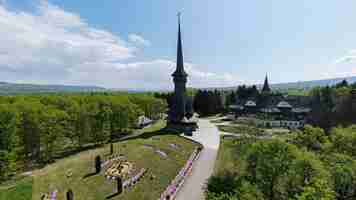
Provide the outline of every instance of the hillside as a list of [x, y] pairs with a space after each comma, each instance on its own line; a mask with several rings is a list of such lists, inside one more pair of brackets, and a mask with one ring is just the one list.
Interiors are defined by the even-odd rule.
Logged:
[[356, 82], [356, 76], [352, 76], [354, 77], [348, 77], [329, 79], [317, 80], [307, 81], [297, 82], [283, 83], [273, 84], [271, 85], [273, 89], [286, 89], [290, 88], [301, 89], [310, 89], [317, 86], [321, 86], [334, 85], [342, 81], [342, 80], [346, 80], [349, 82], [347, 83], [352, 83]]
[[84, 86], [62, 85], [51, 85], [29, 84], [9, 83], [7, 82], [0, 82], [0, 95], [17, 94], [23, 94], [40, 93], [44, 93], [65, 92], [83, 92], [98, 91], [102, 91], [106, 90], [105, 88], [94, 86]]
[[[336, 78], [330, 79], [314, 80], [308, 81], [292, 82], [284, 83], [280, 83], [270, 84], [270, 85], [273, 90], [277, 90], [282, 92], [293, 91], [293, 90], [298, 91], [308, 91], [314, 87], [318, 86], [335, 85], [335, 84], [340, 82], [343, 80], [347, 80], [348, 83], [355, 83], [356, 81], [356, 75], [351, 77]], [[237, 89], [237, 86], [233, 87], [229, 87], [215, 88], [201, 88], [199, 89], [215, 90], [213, 89], [226, 90], [233, 90]], [[261, 89], [263, 85], [262, 84], [258, 84], [257, 86], [260, 90]]]

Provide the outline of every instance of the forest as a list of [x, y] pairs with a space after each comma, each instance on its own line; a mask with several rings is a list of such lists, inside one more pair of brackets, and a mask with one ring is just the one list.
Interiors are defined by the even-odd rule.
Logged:
[[267, 199], [272, 200], [285, 200], [289, 199], [304, 200], [334, 200], [347, 200], [356, 199], [356, 111], [355, 84], [349, 85], [345, 80], [333, 86], [315, 87], [310, 93], [312, 111], [307, 119], [309, 124], [300, 130], [292, 130], [284, 134], [277, 134], [267, 137], [252, 131], [254, 127], [239, 129], [240, 138], [223, 137], [221, 143], [214, 176], [210, 178], [207, 187], [207, 200], [236, 200], [240, 199], [249, 200]]
[[294, 199], [301, 200], [312, 200], [316, 199], [331, 200], [336, 199], [341, 200], [356, 199], [356, 153], [355, 149], [356, 139], [356, 126], [333, 128], [328, 134], [322, 129], [308, 125], [301, 131], [295, 131], [287, 136], [268, 138], [255, 137], [227, 138], [222, 140], [222, 146], [219, 153], [218, 164], [215, 175], [210, 178], [207, 188], [208, 200], [235, 200], [239, 199], [250, 200], [261, 200], [265, 199], [274, 200]]
[[54, 159], [88, 148], [112, 141], [113, 139], [121, 137], [132, 132], [137, 126], [137, 120], [140, 115], [144, 115], [152, 119], [158, 119], [166, 110], [167, 106], [164, 100], [158, 99], [149, 94], [107, 93], [83, 93], [79, 94], [53, 94], [6, 96], [0, 96], [0, 182], [5, 180], [19, 173], [54, 161]]

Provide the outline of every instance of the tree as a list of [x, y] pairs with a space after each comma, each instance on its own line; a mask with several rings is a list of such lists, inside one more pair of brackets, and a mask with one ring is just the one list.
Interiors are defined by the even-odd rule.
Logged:
[[237, 174], [233, 174], [228, 172], [225, 172], [219, 175], [210, 177], [208, 181], [207, 188], [207, 192], [206, 190], [208, 200], [263, 200], [263, 196], [256, 186], [250, 183], [242, 177], [238, 176]]
[[10, 106], [1, 104], [3, 105], [0, 105], [0, 150], [5, 150], [9, 151], [13, 150], [14, 147], [16, 143], [16, 133], [17, 119], [17, 115], [14, 109]]
[[7, 175], [15, 170], [14, 166], [17, 158], [18, 137], [16, 132], [17, 122], [18, 118], [16, 113], [12, 106], [1, 104], [0, 107], [0, 180], [6, 179]]
[[336, 199], [341, 200], [353, 199], [356, 195], [356, 161], [351, 157], [343, 154], [335, 153], [331, 154], [326, 154], [324, 158], [324, 163], [328, 166], [333, 181], [333, 185], [336, 197]]
[[68, 114], [67, 122], [65, 127], [64, 134], [65, 137], [70, 139], [73, 145], [81, 147], [80, 146], [85, 142], [81, 140], [83, 140], [85, 136], [85, 132], [82, 127], [85, 122], [81, 121], [83, 119], [81, 115], [82, 113], [81, 107], [78, 102], [74, 101], [75, 100], [70, 100], [66, 106], [62, 109]]
[[325, 133], [324, 130], [318, 127], [314, 127], [310, 125], [306, 125], [303, 130], [304, 131], [298, 131], [296, 132], [296, 136], [293, 141], [296, 144], [303, 147], [303, 146], [307, 148], [309, 150], [321, 150], [323, 144], [324, 144], [328, 142], [328, 138]]
[[17, 109], [19, 114], [19, 118], [18, 131], [20, 145], [22, 146], [22, 151], [19, 155], [23, 155], [24, 159], [29, 159], [29, 161], [37, 161], [40, 157], [40, 117], [41, 113], [44, 109], [44, 106], [37, 101], [31, 100], [25, 100], [21, 99], [14, 104]]
[[216, 90], [214, 92], [212, 91], [206, 91], [198, 90], [194, 98], [193, 105], [194, 110], [198, 112], [199, 114], [203, 116], [217, 114], [221, 112], [223, 107], [222, 98], [220, 92]]
[[9, 155], [7, 151], [3, 150], [0, 150], [0, 181], [5, 180], [7, 178], [9, 171], [9, 162], [8, 155]]
[[226, 173], [220, 174], [217, 176], [213, 176], [209, 178], [207, 186], [207, 191], [214, 194], [233, 194], [235, 189], [239, 186], [236, 175], [228, 172], [224, 172]]
[[297, 200], [334, 200], [335, 198], [334, 192], [328, 187], [328, 183], [324, 180], [321, 179], [312, 185], [314, 186], [308, 186], [304, 188], [303, 187], [303, 192], [299, 195], [297, 196]]
[[53, 155], [55, 148], [59, 146], [61, 144], [57, 141], [62, 141], [61, 138], [64, 137], [65, 133], [65, 128], [67, 124], [68, 120], [68, 115], [63, 111], [61, 111], [57, 109], [49, 107], [47, 107], [45, 112], [41, 113], [40, 124], [41, 146], [43, 146], [42, 160], [45, 162], [49, 162], [52, 161]]
[[286, 175], [293, 161], [296, 157], [296, 147], [294, 146], [278, 140], [266, 140], [264, 141], [258, 141], [252, 145], [250, 150], [247, 156], [247, 168], [248, 176], [252, 183], [256, 184], [266, 198], [271, 200], [275, 199], [277, 190], [277, 185], [278, 181]]
[[311, 116], [310, 118], [313, 125], [316, 125], [326, 130], [328, 130], [333, 126], [336, 124], [335, 121], [335, 104], [333, 96], [334, 96], [335, 91], [331, 88], [328, 86], [320, 88], [316, 88], [311, 92], [312, 98], [312, 111]]
[[75, 121], [75, 126], [76, 134], [78, 138], [78, 143], [79, 147], [80, 147], [91, 140], [91, 127], [90, 120], [91, 122], [91, 117], [89, 109], [90, 109], [88, 105], [87, 104], [82, 102], [79, 105], [77, 118], [71, 119]]
[[331, 129], [331, 135], [330, 133], [332, 145], [332, 150], [335, 152], [343, 153], [353, 157], [356, 158], [356, 126], [355, 125], [345, 128], [339, 127]]
[[348, 87], [349, 84], [348, 84], [347, 80], [343, 79], [345, 80], [343, 80], [335, 85], [336, 88]]
[[14, 170], [18, 170], [15, 165], [23, 166], [52, 161], [56, 154], [70, 152], [92, 143], [103, 143], [109, 141], [110, 136], [118, 132], [129, 132], [136, 124], [137, 119], [139, 115], [144, 114], [156, 120], [166, 109], [166, 105], [162, 98], [156, 98], [151, 94], [103, 93], [97, 93], [94, 92], [86, 94], [53, 94], [6, 96], [0, 96], [0, 179], [4, 179], [13, 173]]
[[[297, 196], [301, 196], [307, 191], [318, 191], [318, 195], [324, 196], [328, 196], [329, 192], [333, 189], [331, 186], [331, 180], [330, 176], [328, 172], [325, 168], [323, 164], [314, 153], [306, 151], [300, 151], [294, 161], [290, 167], [288, 172], [286, 178], [283, 189], [279, 193], [283, 198], [278, 199], [291, 199]], [[321, 188], [319, 187], [322, 182], [323, 187]]]

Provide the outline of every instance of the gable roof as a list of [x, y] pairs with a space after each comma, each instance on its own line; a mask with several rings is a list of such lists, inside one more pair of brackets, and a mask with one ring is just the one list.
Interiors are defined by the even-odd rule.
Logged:
[[278, 108], [292, 108], [292, 106], [286, 101], [280, 101], [277, 105]]
[[251, 106], [249, 107], [256, 106], [256, 102], [251, 100], [250, 100], [246, 102], [245, 105], [246, 106]]

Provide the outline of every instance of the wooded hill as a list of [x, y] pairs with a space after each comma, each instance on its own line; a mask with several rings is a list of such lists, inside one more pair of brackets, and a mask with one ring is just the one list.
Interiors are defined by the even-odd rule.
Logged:
[[0, 95], [24, 94], [41, 93], [48, 93], [69, 92], [93, 92], [104, 91], [108, 90], [104, 88], [103, 87], [91, 86], [84, 86], [62, 85], [52, 85], [30, 84], [22, 84], [16, 83], [0, 82]]

